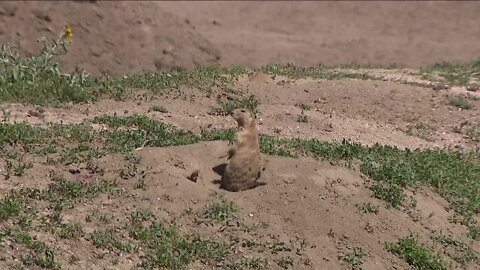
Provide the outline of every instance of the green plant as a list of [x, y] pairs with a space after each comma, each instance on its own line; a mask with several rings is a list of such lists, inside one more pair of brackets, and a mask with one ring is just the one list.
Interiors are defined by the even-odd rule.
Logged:
[[215, 241], [202, 239], [196, 236], [185, 236], [180, 234], [178, 229], [174, 226], [167, 225], [162, 222], [153, 221], [150, 226], [146, 227], [140, 224], [134, 224], [130, 231], [130, 236], [141, 243], [145, 250], [146, 256], [142, 263], [142, 267], [150, 269], [154, 268], [183, 269], [189, 263], [194, 260], [199, 259], [205, 260], [212, 259], [219, 259], [223, 257], [225, 253], [221, 243]]
[[220, 202], [215, 202], [209, 205], [207, 205], [203, 212], [198, 215], [199, 218], [206, 220], [212, 220], [218, 222], [224, 223], [234, 219], [236, 217], [235, 213], [237, 210], [233, 202], [222, 199]]
[[297, 121], [297, 122], [306, 123], [307, 123], [309, 119], [308, 115], [304, 114], [302, 110], [302, 112], [299, 116], [298, 114]]
[[[53, 57], [66, 54], [72, 39], [72, 31], [70, 25], [66, 24], [65, 29], [56, 40], [50, 42], [44, 36], [38, 40], [44, 45], [39, 54], [29, 57], [24, 57], [13, 51], [9, 45], [2, 45], [0, 53], [0, 63], [3, 67], [0, 71], [0, 99], [5, 100], [27, 100], [36, 103], [41, 103], [59, 98], [63, 101], [84, 101], [89, 99], [90, 91], [85, 91], [85, 86], [89, 85], [91, 81], [85, 72], [73, 73], [62, 73], [57, 63]], [[61, 47], [63, 52], [58, 52]]]
[[221, 107], [215, 107], [211, 109], [211, 113], [213, 114], [220, 115], [225, 115], [229, 112], [235, 109], [240, 108], [247, 108], [255, 115], [259, 114], [258, 107], [260, 105], [260, 101], [257, 99], [255, 95], [250, 95], [250, 96], [240, 99], [225, 102], [221, 101], [218, 102], [220, 106]]
[[468, 230], [468, 234], [472, 239], [476, 240], [480, 240], [480, 227], [476, 226], [470, 226]]
[[360, 247], [353, 247], [353, 251], [349, 252], [342, 256], [342, 260], [343, 260], [353, 266], [358, 266], [358, 265], [362, 264], [362, 258], [366, 255], [362, 248]]
[[472, 125], [468, 127], [465, 128], [465, 132], [464, 132], [471, 140], [476, 141], [480, 141], [480, 124], [475, 124], [477, 125]]
[[393, 243], [386, 243], [386, 249], [391, 252], [395, 254], [406, 261], [410, 265], [418, 269], [423, 269], [440, 270], [444, 270], [448, 269], [446, 265], [442, 258], [437, 255], [433, 253], [425, 247], [417, 242], [412, 235], [400, 238], [397, 242]]
[[467, 99], [477, 101], [475, 100], [480, 100], [480, 96], [471, 94], [469, 93], [467, 93], [466, 97]]
[[284, 256], [286, 257], [281, 257], [281, 258], [277, 260], [277, 264], [281, 267], [285, 269], [288, 269], [289, 267], [293, 267], [294, 263], [294, 261], [292, 257], [290, 256]]
[[414, 123], [416, 124], [411, 124], [407, 125], [405, 132], [407, 135], [414, 136], [424, 139], [428, 141], [432, 141], [431, 135], [431, 131], [435, 130], [435, 128], [434, 127], [424, 123]]
[[479, 59], [465, 63], [454, 63], [445, 61], [421, 68], [420, 71], [425, 74], [434, 74], [440, 76], [442, 80], [450, 84], [455, 85], [466, 85], [472, 81], [478, 81], [480, 78], [480, 59]]
[[301, 78], [309, 77], [317, 79], [337, 80], [338, 79], [349, 78], [367, 80], [377, 80], [381, 78], [370, 75], [366, 73], [359, 73], [337, 70], [331, 68], [331, 67], [320, 65], [309, 67], [299, 67], [292, 64], [271, 64], [263, 67], [259, 69], [268, 74], [285, 76], [296, 79]]
[[21, 255], [21, 261], [26, 267], [35, 265], [42, 268], [51, 269], [60, 269], [60, 265], [56, 262], [55, 257], [55, 252], [52, 247], [49, 246], [42, 241], [36, 240], [27, 233], [16, 230], [9, 229], [5, 229], [1, 234], [10, 236], [14, 241], [26, 247], [28, 250]]
[[120, 251], [130, 253], [133, 249], [133, 245], [127, 241], [124, 241], [119, 238], [113, 229], [105, 229], [107, 230], [97, 231], [97, 230], [93, 232], [90, 236], [90, 238], [93, 244], [94, 245], [99, 248], [110, 248], [108, 249], [114, 248]]
[[299, 107], [302, 111], [307, 111], [311, 110], [312, 106], [309, 104], [305, 104], [307, 103], [300, 102], [301, 103], [297, 103], [295, 106]]
[[362, 213], [372, 213], [377, 214], [378, 212], [378, 207], [369, 202], [366, 202], [361, 205], [357, 205], [357, 209]]
[[62, 238], [68, 239], [81, 237], [82, 236], [84, 235], [84, 231], [80, 224], [72, 223], [63, 223], [59, 232], [58, 231], [58, 235]]
[[8, 159], [6, 160], [5, 161], [5, 171], [4, 175], [6, 179], [8, 179], [13, 175], [18, 177], [23, 176], [26, 170], [32, 168], [33, 164], [30, 162], [23, 162], [21, 161], [15, 162], [9, 159]]
[[5, 220], [9, 218], [18, 214], [21, 210], [24, 204], [24, 201], [20, 198], [12, 194], [3, 199], [0, 199], [0, 221]]
[[454, 260], [460, 264], [465, 267], [467, 263], [472, 262], [476, 263], [480, 262], [480, 254], [474, 251], [470, 246], [463, 242], [455, 239], [452, 235], [444, 235], [440, 233], [435, 233], [430, 237], [434, 240], [442, 244], [445, 250], [445, 254], [446, 254]]
[[450, 97], [448, 100], [448, 104], [464, 110], [471, 109], [473, 108], [473, 104], [469, 103], [467, 98], [462, 96], [453, 96], [455, 97]]
[[232, 267], [232, 269], [252, 269], [257, 270], [266, 269], [268, 262], [266, 259], [260, 258], [243, 258], [238, 264]]

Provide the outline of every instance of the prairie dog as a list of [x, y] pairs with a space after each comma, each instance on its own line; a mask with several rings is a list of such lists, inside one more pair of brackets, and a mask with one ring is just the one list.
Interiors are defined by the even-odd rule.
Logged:
[[238, 125], [238, 131], [232, 147], [228, 151], [228, 163], [223, 174], [220, 187], [226, 190], [235, 192], [250, 189], [260, 185], [264, 185], [264, 183], [257, 182], [262, 170], [262, 163], [259, 145], [259, 136], [254, 115], [249, 110], [242, 108], [231, 110], [230, 115], [234, 118]]

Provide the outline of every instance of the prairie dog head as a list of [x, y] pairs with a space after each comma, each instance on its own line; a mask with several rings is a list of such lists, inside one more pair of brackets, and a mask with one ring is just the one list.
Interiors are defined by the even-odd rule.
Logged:
[[243, 108], [239, 108], [231, 111], [230, 114], [237, 123], [239, 127], [242, 127], [249, 126], [255, 123], [255, 118], [253, 114], [250, 110]]

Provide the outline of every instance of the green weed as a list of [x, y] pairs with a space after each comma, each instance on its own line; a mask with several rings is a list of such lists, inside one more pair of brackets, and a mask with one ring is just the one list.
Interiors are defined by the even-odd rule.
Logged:
[[180, 234], [177, 227], [168, 225], [158, 221], [153, 221], [149, 227], [138, 224], [133, 225], [129, 235], [138, 241], [145, 247], [146, 258], [142, 263], [142, 267], [149, 269], [155, 268], [182, 269], [189, 263], [198, 259], [204, 260], [217, 259], [221, 259], [224, 255], [223, 247], [220, 243], [215, 241], [202, 239], [196, 236], [184, 236]]
[[224, 102], [219, 101], [220, 107], [216, 107], [212, 108], [210, 113], [212, 114], [219, 115], [226, 115], [231, 111], [235, 109], [242, 108], [247, 108], [255, 115], [259, 114], [258, 107], [260, 105], [260, 101], [253, 95], [248, 96], [242, 99], [235, 100]]
[[480, 59], [479, 59], [466, 63], [462, 63], [442, 62], [434, 64], [433, 65], [421, 68], [420, 71], [425, 74], [434, 74], [440, 76], [442, 80], [452, 85], [460, 85], [464, 86], [473, 81], [479, 81], [480, 77]]
[[294, 263], [294, 259], [290, 256], [285, 256], [283, 257], [282, 257], [276, 261], [279, 266], [285, 269], [287, 269], [291, 267], [293, 267]]
[[470, 226], [468, 231], [468, 235], [473, 239], [476, 240], [480, 240], [480, 227], [476, 226]]
[[233, 269], [244, 270], [249, 269], [258, 270], [267, 269], [267, 267], [268, 263], [266, 259], [260, 258], [243, 258], [242, 260], [234, 265], [229, 266], [229, 269]]
[[462, 96], [453, 96], [455, 97], [450, 97], [448, 100], [448, 104], [464, 110], [471, 109], [473, 108], [473, 104], [469, 103], [467, 98]]
[[296, 106], [302, 110], [303, 111], [307, 111], [311, 110], [312, 106], [311, 105], [306, 103], [301, 102], [299, 103], [298, 103], [294, 106]]
[[28, 248], [28, 252], [27, 252], [21, 256], [21, 261], [24, 266], [31, 267], [35, 265], [42, 268], [51, 269], [60, 269], [60, 265], [55, 259], [55, 253], [52, 247], [49, 246], [42, 241], [36, 240], [28, 234], [24, 232], [9, 228], [4, 228], [0, 233], [0, 235], [6, 236], [10, 236], [13, 240], [19, 244], [23, 245]]
[[58, 233], [59, 237], [67, 239], [69, 239], [81, 237], [85, 234], [84, 233], [83, 229], [80, 224], [72, 223], [63, 223], [59, 232]]
[[127, 241], [123, 241], [117, 235], [113, 229], [105, 229], [107, 230], [95, 231], [91, 234], [90, 239], [94, 245], [98, 248], [116, 249], [122, 252], [130, 253], [134, 248], [132, 244]]
[[310, 67], [299, 67], [292, 64], [272, 64], [261, 68], [262, 71], [268, 74], [286, 76], [295, 79], [308, 77], [318, 79], [336, 80], [341, 79], [349, 78], [353, 79], [370, 80], [377, 80], [381, 78], [372, 76], [366, 73], [354, 73], [332, 69], [329, 67], [321, 65]]
[[223, 199], [219, 202], [215, 202], [209, 205], [207, 205], [205, 209], [197, 216], [202, 220], [209, 220], [217, 222], [224, 223], [232, 220], [236, 218], [235, 214], [237, 210], [236, 206], [231, 201], [227, 201]]
[[446, 250], [446, 254], [454, 260], [464, 266], [466, 266], [467, 263], [472, 262], [476, 263], [480, 262], [480, 254], [474, 251], [470, 246], [463, 242], [457, 240], [451, 235], [444, 235], [439, 233], [435, 233], [430, 237], [434, 240], [443, 245]]
[[366, 202], [361, 205], [357, 205], [357, 209], [362, 213], [372, 213], [377, 214], [379, 210], [378, 211], [378, 207], [369, 202]]
[[362, 264], [362, 259], [366, 254], [361, 247], [353, 247], [353, 251], [346, 253], [343, 257], [342, 255], [342, 260], [353, 266], [357, 266]]
[[407, 125], [405, 132], [407, 135], [414, 136], [424, 139], [428, 141], [432, 141], [431, 134], [431, 132], [435, 130], [435, 128], [434, 127], [424, 123], [414, 123], [416, 124], [411, 124]]
[[418, 269], [444, 270], [448, 269], [443, 259], [419, 243], [410, 235], [410, 236], [400, 238], [397, 242], [393, 243], [386, 243], [386, 249], [391, 252], [395, 254], [404, 260], [410, 265]]
[[11, 217], [13, 216], [17, 216], [23, 207], [24, 203], [24, 201], [20, 198], [12, 194], [3, 199], [0, 199], [0, 221], [6, 220]]
[[303, 110], [302, 112], [299, 116], [298, 114], [297, 121], [297, 122], [306, 123], [308, 122], [309, 118], [309, 116], [303, 113]]

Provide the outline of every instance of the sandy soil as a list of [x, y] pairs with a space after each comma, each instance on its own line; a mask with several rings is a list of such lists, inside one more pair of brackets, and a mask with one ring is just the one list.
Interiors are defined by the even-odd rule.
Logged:
[[[198, 64], [255, 66], [288, 61], [300, 65], [349, 63], [353, 62], [383, 64], [398, 63], [413, 67], [443, 60], [471, 60], [479, 56], [480, 18], [480, 2], [341, 3], [321, 2], [288, 3], [222, 2], [185, 3], [161, 2], [78, 1], [58, 2], [0, 2], [0, 42], [10, 42], [26, 54], [35, 52], [38, 47], [30, 41], [37, 37], [56, 34], [67, 20], [72, 22], [74, 33], [72, 52], [62, 63], [69, 69], [82, 68], [95, 74], [107, 72], [121, 74], [170, 69], [174, 67], [190, 68]], [[383, 243], [414, 232], [426, 243], [431, 243], [430, 233], [442, 230], [466, 240], [467, 227], [446, 221], [453, 213], [442, 198], [426, 187], [414, 194], [418, 204], [414, 210], [387, 209], [384, 203], [371, 197], [363, 176], [357, 171], [304, 157], [296, 159], [270, 156], [265, 178], [267, 185], [241, 193], [225, 193], [225, 197], [240, 207], [240, 221], [268, 224], [249, 235], [259, 241], [306, 239], [308, 246], [301, 253], [289, 252], [296, 263], [294, 269], [352, 269], [340, 257], [357, 245], [368, 253], [363, 259], [362, 269], [409, 269], [405, 262], [386, 250]], [[261, 133], [285, 137], [315, 138], [327, 141], [339, 141], [345, 138], [369, 145], [376, 143], [412, 148], [449, 147], [463, 149], [478, 147], [479, 143], [466, 135], [466, 127], [480, 125], [480, 100], [469, 100], [474, 109], [462, 110], [448, 104], [448, 97], [457, 94], [449, 90], [435, 91], [427, 88], [390, 81], [300, 79], [292, 81], [259, 73], [242, 76], [231, 86], [245, 95], [254, 94], [260, 100], [258, 124]], [[97, 208], [110, 216], [111, 226], [122, 227], [125, 221], [125, 211], [138, 207], [150, 207], [156, 216], [176, 221], [186, 232], [237, 237], [244, 236], [239, 228], [223, 232], [217, 227], [196, 224], [185, 212], [197, 210], [211, 201], [211, 192], [220, 191], [215, 181], [220, 177], [211, 169], [223, 161], [220, 157], [227, 149], [227, 142], [209, 142], [185, 146], [160, 148], [146, 147], [135, 152], [141, 159], [138, 170], [148, 172], [119, 183], [129, 195], [117, 197], [101, 196], [64, 213], [64, 219], [82, 223], [88, 233], [103, 225], [97, 222], [85, 223], [86, 214]], [[9, 112], [13, 121], [44, 125], [50, 122], [79, 123], [98, 115], [117, 113], [121, 115], [143, 114], [178, 127], [198, 132], [203, 128], [221, 128], [234, 127], [233, 119], [208, 113], [217, 102], [199, 90], [182, 86], [175, 95], [151, 96], [147, 100], [129, 99], [125, 101], [101, 100], [92, 104], [78, 104], [55, 108], [46, 106], [40, 118], [28, 113], [37, 106], [18, 104], [1, 104], [1, 108]], [[39, 234], [40, 238], [57, 247], [58, 260], [68, 269], [110, 269], [114, 260], [118, 263], [113, 269], [130, 269], [140, 260], [139, 255], [121, 255], [107, 251], [100, 259], [91, 243], [83, 238], [78, 241], [59, 239]], [[1, 182], [0, 191], [26, 186], [44, 187], [50, 182], [46, 176], [53, 170], [71, 179], [92, 180], [101, 177], [87, 171], [84, 163], [56, 167], [32, 158], [34, 165], [25, 175]], [[116, 177], [127, 164], [123, 157], [110, 155], [97, 160], [106, 175]], [[369, 202], [379, 206], [378, 214], [361, 214], [354, 205]], [[309, 104], [313, 109], [303, 112], [309, 116], [309, 122], [298, 123], [299, 103]], [[134, 181], [144, 176], [148, 190], [132, 189]], [[195, 169], [201, 170], [196, 183], [187, 180], [186, 176]], [[73, 253], [81, 258], [74, 266], [69, 265], [68, 258]], [[153, 105], [160, 105], [168, 109], [166, 113], [151, 111]], [[254, 256], [252, 249], [239, 250], [239, 256]], [[274, 262], [278, 256], [267, 252], [260, 256]], [[188, 269], [207, 269], [198, 261]], [[15, 249], [7, 249], [6, 255], [17, 259]], [[471, 247], [480, 253], [480, 242], [472, 241]], [[266, 269], [282, 269], [278, 264], [272, 263]], [[478, 264], [469, 263], [466, 269], [479, 269]], [[69, 172], [72, 166], [81, 170], [77, 175]]]

